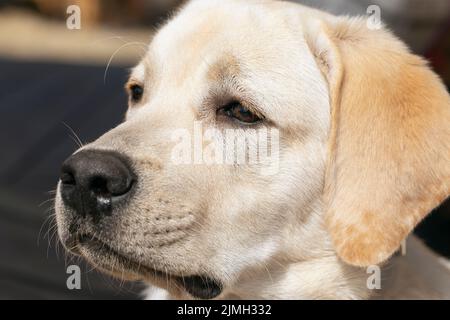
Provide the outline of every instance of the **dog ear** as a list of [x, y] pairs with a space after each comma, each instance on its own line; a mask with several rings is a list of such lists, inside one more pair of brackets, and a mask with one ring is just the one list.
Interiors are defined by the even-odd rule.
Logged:
[[450, 99], [447, 91], [440, 80], [429, 68], [424, 60], [410, 53], [406, 47], [386, 30], [370, 30], [363, 19], [333, 18], [338, 20], [311, 24], [307, 32], [307, 40], [330, 86], [332, 122], [329, 143], [329, 155], [324, 195], [326, 205], [326, 224], [338, 255], [347, 263], [358, 266], [365, 266], [382, 262], [391, 256], [420, 220], [450, 195]]

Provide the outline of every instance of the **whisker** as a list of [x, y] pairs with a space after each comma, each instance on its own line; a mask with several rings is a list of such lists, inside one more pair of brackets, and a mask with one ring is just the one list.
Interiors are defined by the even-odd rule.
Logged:
[[89, 278], [89, 276], [90, 275], [86, 274], [86, 281], [88, 285], [89, 292], [92, 294], [93, 294], [93, 292]]
[[[142, 42], [129, 42], [124, 44], [114, 51], [110, 58], [109, 59], [107, 65], [105, 69], [104, 76], [104, 84], [106, 84], [106, 81], [107, 73], [112, 62], [116, 54], [122, 49], [129, 46], [137, 45], [142, 46]], [[144, 52], [145, 50], [141, 48]]]
[[63, 122], [61, 123], [71, 132], [74, 137], [71, 137], [78, 146], [80, 148], [82, 148], [84, 145], [80, 138], [73, 129], [73, 128], [68, 125], [67, 123]]
[[[113, 35], [115, 36], [105, 37], [107, 38], [98, 39], [94, 41], [91, 42], [91, 45], [95, 45], [99, 43], [99, 42], [111, 40], [119, 40], [123, 43], [127, 43], [126, 38], [125, 36]], [[142, 44], [143, 47], [147, 47], [147, 44], [144, 42], [140, 41], [134, 41], [141, 44]]]
[[40, 207], [41, 207], [47, 203], [48, 203], [55, 200], [53, 197], [51, 198], [46, 200], [42, 202], [37, 206]]
[[39, 247], [41, 236], [43, 229], [48, 222], [50, 224], [49, 227], [50, 228], [52, 224], [53, 223], [57, 221], [52, 221], [53, 219], [55, 220], [56, 214], [54, 213], [46, 217], [39, 230], [37, 238], [37, 246]]

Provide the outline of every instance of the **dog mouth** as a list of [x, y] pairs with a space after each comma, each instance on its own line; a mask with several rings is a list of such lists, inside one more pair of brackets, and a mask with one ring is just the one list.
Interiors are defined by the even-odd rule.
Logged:
[[221, 282], [206, 275], [193, 275], [181, 276], [152, 268], [142, 264], [113, 248], [103, 241], [91, 235], [84, 234], [75, 236], [71, 241], [72, 245], [70, 251], [75, 254], [80, 255], [87, 259], [93, 265], [105, 271], [114, 275], [120, 274], [123, 278], [124, 270], [131, 280], [136, 280], [144, 278], [154, 279], [158, 283], [167, 285], [167, 281], [174, 281], [177, 287], [185, 288], [183, 289], [193, 297], [199, 299], [213, 299], [222, 293], [223, 289]]

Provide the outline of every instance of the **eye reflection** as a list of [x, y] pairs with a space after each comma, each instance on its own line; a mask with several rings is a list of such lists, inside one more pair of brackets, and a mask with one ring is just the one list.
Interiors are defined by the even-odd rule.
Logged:
[[141, 85], [137, 84], [131, 84], [129, 88], [129, 92], [131, 101], [137, 103], [135, 102], [139, 102], [142, 98], [144, 92], [144, 88]]

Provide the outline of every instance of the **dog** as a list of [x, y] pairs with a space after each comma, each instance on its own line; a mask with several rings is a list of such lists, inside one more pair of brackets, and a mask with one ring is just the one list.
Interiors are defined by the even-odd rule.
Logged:
[[[125, 121], [95, 141], [79, 149], [63, 163], [55, 204], [59, 237], [65, 248], [107, 273], [130, 280], [143, 280], [151, 286], [147, 298], [188, 299], [316, 299], [450, 298], [450, 272], [444, 261], [410, 235], [404, 256], [397, 250], [419, 222], [450, 195], [450, 99], [447, 90], [423, 59], [411, 53], [404, 44], [383, 27], [373, 29], [365, 18], [340, 17], [293, 3], [268, 0], [193, 0], [184, 5], [154, 36], [143, 59], [132, 71], [126, 87], [130, 97]], [[269, 132], [270, 155], [262, 161], [226, 164], [220, 157], [205, 163], [206, 153], [185, 155], [181, 161], [173, 155], [220, 145], [225, 130], [234, 132], [251, 146], [259, 142], [249, 132]], [[233, 155], [236, 151], [227, 149], [222, 154]]]

